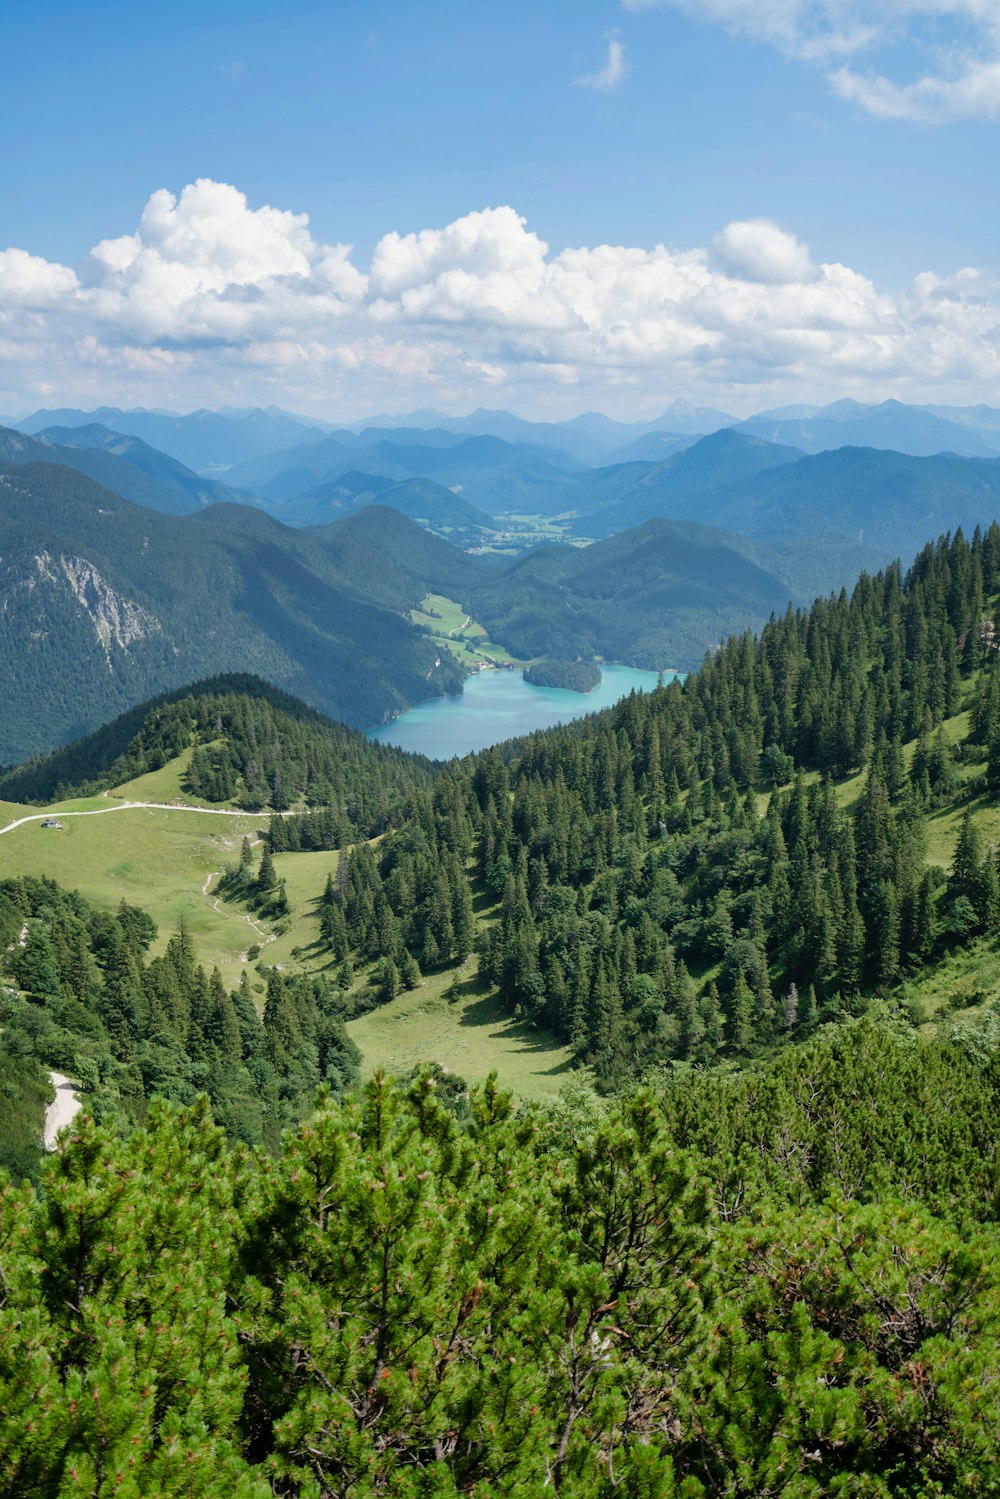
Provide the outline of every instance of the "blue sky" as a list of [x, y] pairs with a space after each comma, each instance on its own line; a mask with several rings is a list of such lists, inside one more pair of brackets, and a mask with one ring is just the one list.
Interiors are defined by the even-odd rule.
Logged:
[[[0, 411], [94, 395], [179, 406], [258, 398], [344, 416], [375, 406], [500, 404], [565, 412], [591, 405], [643, 414], [677, 394], [747, 409], [773, 401], [856, 394], [991, 399], [996, 378], [996, 152], [1000, 115], [1000, 25], [993, 0], [536, 0], [536, 4], [344, 3], [64, 4], [38, 0], [2, 21], [7, 71], [0, 109], [5, 164], [0, 195], [0, 247], [29, 257], [0, 264]], [[209, 269], [194, 286], [183, 234], [97, 275], [89, 252], [100, 242], [134, 234], [151, 193], [164, 188], [175, 197], [203, 178], [245, 195], [246, 215], [222, 210], [220, 234], [256, 234], [252, 215], [265, 206], [308, 218], [309, 245], [233, 275]], [[556, 286], [508, 221], [467, 234], [393, 284], [393, 298], [314, 282], [323, 246], [353, 246], [348, 262], [364, 279], [382, 237], [440, 231], [481, 210], [507, 204], [545, 244], [547, 266], [565, 252], [605, 247], [703, 257], [702, 282], [670, 263], [650, 285], [646, 271], [588, 265], [582, 290], [577, 267]], [[727, 224], [778, 225], [797, 281], [725, 241]], [[146, 263], [152, 254], [175, 320], [149, 314], [157, 294]], [[457, 300], [451, 280], [502, 275], [519, 284], [463, 289]], [[187, 205], [201, 228], [215, 211], [208, 198]], [[819, 266], [845, 267], [859, 284], [828, 278]], [[290, 310], [290, 290], [310, 295], [309, 312]], [[553, 305], [534, 317], [543, 282]]]

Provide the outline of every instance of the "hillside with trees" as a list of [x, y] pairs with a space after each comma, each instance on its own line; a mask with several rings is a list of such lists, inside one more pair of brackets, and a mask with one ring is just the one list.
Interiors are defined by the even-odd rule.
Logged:
[[[0, 468], [0, 763], [10, 764], [86, 733], [151, 696], [221, 672], [252, 672], [307, 695], [319, 709], [363, 728], [406, 706], [459, 686], [462, 673], [403, 617], [427, 591], [427, 583], [396, 567], [375, 536], [353, 520], [318, 534], [289, 529], [250, 507], [215, 504], [194, 515], [174, 517], [132, 505], [89, 479], [55, 463]], [[463, 555], [441, 542], [449, 561]]]
[[[328, 1094], [311, 1120], [286, 1137], [279, 1155], [230, 1148], [204, 1100], [187, 1109], [158, 1101], [126, 1137], [84, 1115], [42, 1174], [42, 1190], [0, 1188], [3, 1245], [0, 1476], [6, 1494], [130, 1491], [138, 1495], [321, 1499], [558, 1493], [571, 1499], [740, 1499], [778, 1492], [819, 1498], [994, 1494], [1000, 1481], [1000, 1263], [996, 1229], [998, 1100], [996, 1066], [890, 1026], [856, 1021], [767, 1066], [726, 1079], [689, 1069], [599, 1111], [577, 1102], [519, 1111], [492, 1083], [470, 1096], [439, 1088], [432, 1074], [395, 1086], [378, 1077], [336, 1102]], [[275, 1022], [264, 1050], [282, 1054]]]
[[[897, 567], [731, 641], [690, 677], [573, 724], [439, 767], [380, 757], [395, 803], [381, 837], [313, 809], [275, 818], [259, 859], [247, 843], [223, 879], [228, 897], [280, 922], [283, 848], [341, 848], [317, 903], [324, 972], [251, 965], [235, 990], [201, 965], [186, 925], [163, 940], [138, 905], [104, 910], [42, 878], [0, 881], [0, 1156], [41, 1188], [0, 1183], [0, 1476], [7, 1493], [53, 1492], [66, 1471], [82, 1494], [127, 1468], [135, 1494], [234, 1493], [247, 1499], [543, 1493], [745, 1499], [776, 1491], [818, 1499], [1000, 1493], [998, 1018], [989, 987], [929, 1017], [918, 1009], [921, 983], [945, 983], [960, 956], [993, 966], [1000, 934], [996, 799], [1000, 784], [1000, 528], [929, 544], [906, 573]], [[576, 1086], [551, 1103], [518, 1106], [491, 1081], [478, 1091], [439, 1071], [360, 1083], [348, 1017], [471, 957], [510, 1011], [565, 1035], [608, 1099]], [[97, 785], [179, 749], [246, 784], [250, 749], [287, 753], [297, 797], [321, 796], [352, 739], [270, 689], [227, 682], [168, 701], [96, 738], [86, 752]], [[80, 1079], [87, 1107], [52, 1160], [37, 1147], [51, 1067]], [[370, 770], [360, 743], [340, 793]]]
[[0, 776], [0, 798], [12, 801], [44, 803], [110, 789], [158, 769], [191, 750], [184, 774], [185, 789], [201, 802], [280, 811], [297, 806], [320, 808], [335, 820], [341, 842], [370, 837], [384, 830], [392, 813], [416, 788], [430, 785], [431, 765], [421, 758], [368, 740], [362, 733], [331, 721], [299, 700], [252, 676], [209, 679], [135, 708], [92, 735]]
[[560, 660], [553, 658], [545, 658], [525, 668], [522, 674], [525, 680], [535, 685], [587, 693], [600, 684], [602, 679], [600, 668], [596, 663], [582, 660]]
[[[772, 620], [761, 635], [736, 637], [692, 675], [595, 716], [449, 766], [377, 850], [359, 845], [342, 864], [339, 886], [325, 895], [332, 952], [338, 961], [379, 962], [379, 993], [414, 960], [422, 969], [459, 961], [476, 946], [481, 974], [510, 1010], [567, 1039], [608, 1088], [659, 1062], [739, 1060], [809, 1037], [818, 1025], [861, 1013], [880, 995], [908, 1004], [905, 986], [971, 943], [994, 941], [1000, 929], [996, 823], [988, 813], [1000, 782], [1000, 663], [994, 619], [1000, 576], [1000, 529], [967, 540], [959, 533], [925, 549], [905, 576], [897, 565], [840, 596]], [[949, 817], [957, 840], [945, 863], [928, 859], [928, 841]], [[474, 940], [466, 918], [473, 896], [492, 912]]]
[[[358, 1054], [345, 1032], [339, 994], [326, 982], [269, 970], [264, 995], [255, 996], [248, 971], [235, 991], [226, 991], [217, 969], [209, 973], [198, 963], [190, 932], [182, 925], [156, 957], [150, 953], [158, 932], [144, 911], [123, 902], [116, 912], [101, 910], [48, 880], [0, 880], [0, 972], [3, 1024], [2, 1063], [5, 1073], [20, 1067], [19, 1088], [6, 1088], [0, 1103], [0, 1165], [21, 1172], [37, 1170], [41, 1104], [47, 1090], [47, 1068], [68, 1068], [83, 1087], [93, 1114], [121, 1133], [144, 1123], [152, 1097], [191, 1105], [201, 1093], [209, 1098], [213, 1115], [234, 1139], [277, 1146], [282, 1128], [310, 1113], [318, 1084], [325, 1081], [340, 1090], [358, 1077]], [[33, 1122], [30, 1145], [24, 1138], [24, 1125]]]

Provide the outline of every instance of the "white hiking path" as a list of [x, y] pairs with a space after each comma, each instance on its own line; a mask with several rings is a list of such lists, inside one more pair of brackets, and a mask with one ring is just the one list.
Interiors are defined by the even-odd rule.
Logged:
[[75, 1086], [65, 1075], [51, 1070], [49, 1076], [56, 1093], [54, 1102], [47, 1107], [44, 1128], [44, 1144], [46, 1149], [50, 1151], [54, 1150], [59, 1132], [70, 1125], [82, 1106], [81, 1102], [75, 1091]]
[[[235, 915], [246, 922], [260, 940], [258, 946], [262, 948], [277, 940], [277, 934], [267, 932], [256, 923], [248, 913], [244, 912], [224, 911], [220, 903], [220, 899], [216, 896], [212, 900], [213, 909], [220, 915], [229, 916]], [[212, 880], [222, 875], [222, 871], [214, 871], [208, 875], [202, 887], [202, 894], [207, 896]], [[240, 962], [249, 962], [249, 952], [241, 952], [240, 957]]]
[[[185, 804], [132, 801], [102, 808], [76, 811], [62, 811], [57, 814], [60, 820], [71, 817], [85, 817], [103, 815], [130, 810], [164, 810], [230, 817], [255, 818], [259, 820], [275, 814], [269, 812], [189, 806]], [[0, 836], [28, 823], [45, 820], [54, 816], [53, 812], [43, 812], [16, 819], [0, 829]], [[282, 816], [295, 815], [291, 810], [276, 814]]]

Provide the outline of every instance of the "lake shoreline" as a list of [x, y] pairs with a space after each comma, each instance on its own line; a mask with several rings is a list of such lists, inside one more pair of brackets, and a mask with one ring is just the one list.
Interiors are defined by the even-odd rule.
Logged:
[[465, 679], [463, 692], [431, 698], [366, 731], [371, 741], [389, 744], [442, 762], [604, 710], [636, 691], [654, 691], [661, 675], [666, 682], [683, 674], [645, 670], [601, 661], [602, 682], [588, 692], [542, 686], [525, 681], [520, 671], [495, 668], [478, 670]]

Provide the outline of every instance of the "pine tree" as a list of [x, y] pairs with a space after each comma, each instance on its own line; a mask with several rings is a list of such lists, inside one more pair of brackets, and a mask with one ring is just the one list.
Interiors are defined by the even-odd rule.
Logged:
[[746, 1050], [752, 1033], [753, 999], [742, 968], [736, 974], [727, 1004], [727, 1041], [731, 1050], [741, 1052]]
[[27, 928], [23, 946], [17, 954], [14, 967], [19, 985], [23, 990], [42, 1002], [51, 1003], [59, 999], [62, 989], [59, 971], [48, 930], [42, 922], [26, 923]]
[[257, 878], [257, 888], [261, 894], [267, 894], [274, 890], [277, 884], [277, 874], [269, 845], [265, 842], [263, 846]]

